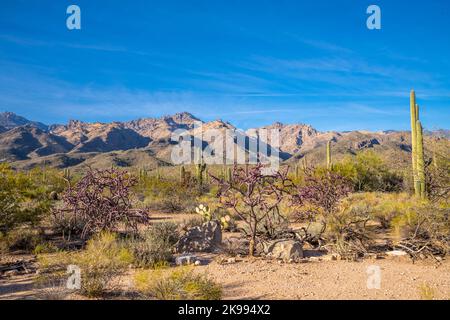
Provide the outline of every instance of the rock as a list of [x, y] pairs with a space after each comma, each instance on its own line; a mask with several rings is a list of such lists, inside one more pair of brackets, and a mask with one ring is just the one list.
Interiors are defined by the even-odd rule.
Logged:
[[392, 250], [394, 251], [389, 251], [385, 253], [389, 256], [404, 256], [408, 254], [404, 251], [400, 250]]
[[392, 250], [394, 251], [390, 251], [386, 252], [386, 258], [393, 260], [405, 261], [409, 260], [409, 256], [407, 252], [400, 250]]
[[210, 252], [219, 247], [222, 241], [222, 232], [221, 227], [219, 222], [215, 221], [211, 221], [204, 223], [200, 228], [199, 226], [189, 229], [180, 239], [176, 245], [176, 250], [181, 253], [198, 252]]
[[11, 270], [4, 272], [4, 275], [7, 277], [15, 276], [19, 274], [19, 271], [17, 270]]
[[194, 264], [196, 266], [200, 266], [202, 264], [200, 260], [196, 260]]
[[372, 148], [375, 146], [373, 145], [378, 145], [380, 144], [378, 140], [374, 138], [372, 139], [367, 139], [362, 141], [356, 142], [354, 143], [354, 147], [359, 150], [361, 149], [368, 148]]
[[323, 259], [322, 258], [318, 257], [311, 257], [310, 256], [309, 261], [314, 262], [319, 262]]
[[194, 264], [198, 261], [199, 261], [196, 256], [192, 255], [181, 255], [183, 256], [176, 257], [175, 262], [178, 266]]
[[326, 255], [322, 257], [323, 261], [336, 261], [340, 259], [340, 256], [337, 254], [329, 254], [331, 255]]
[[227, 261], [228, 264], [233, 264], [237, 262], [236, 258], [235, 258], [231, 257], [233, 258], [228, 258]]
[[303, 252], [302, 245], [299, 241], [291, 240], [276, 240], [264, 244], [264, 252], [266, 256], [271, 258], [276, 259], [282, 260], [287, 262], [290, 260], [296, 261], [303, 258]]
[[248, 254], [249, 246], [249, 240], [245, 238], [231, 237], [232, 238], [225, 239], [223, 240], [222, 245], [223, 250], [227, 253], [233, 255], [235, 255], [240, 258]]

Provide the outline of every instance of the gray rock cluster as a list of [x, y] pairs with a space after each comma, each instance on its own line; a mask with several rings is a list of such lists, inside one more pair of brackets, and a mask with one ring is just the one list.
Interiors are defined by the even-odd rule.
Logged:
[[176, 245], [176, 249], [178, 253], [203, 252], [212, 252], [221, 245], [222, 241], [222, 232], [221, 227], [219, 222], [215, 221], [210, 221], [205, 223], [201, 226], [194, 227], [188, 230], [180, 239]]

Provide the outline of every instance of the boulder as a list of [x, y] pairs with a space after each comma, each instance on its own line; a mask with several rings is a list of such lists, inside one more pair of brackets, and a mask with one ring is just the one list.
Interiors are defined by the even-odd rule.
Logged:
[[239, 255], [244, 256], [248, 254], [249, 248], [249, 240], [245, 238], [231, 237], [232, 238], [224, 239], [224, 240], [222, 244], [222, 247], [224, 251], [228, 254], [233, 255]]
[[394, 251], [390, 251], [386, 252], [386, 258], [388, 259], [402, 261], [409, 261], [410, 259], [410, 257], [408, 253], [404, 251], [400, 250], [392, 250]]
[[276, 240], [264, 244], [264, 252], [266, 256], [275, 259], [279, 259], [285, 261], [296, 261], [303, 258], [303, 250], [301, 242], [294, 240]]
[[176, 257], [175, 261], [176, 265], [180, 266], [187, 265], [195, 264], [198, 260], [199, 261], [195, 255], [181, 255], [183, 256]]
[[176, 250], [181, 253], [198, 252], [210, 252], [220, 246], [222, 241], [222, 232], [220, 223], [216, 221], [211, 221], [204, 223], [200, 228], [199, 226], [189, 229], [180, 239], [176, 245]]

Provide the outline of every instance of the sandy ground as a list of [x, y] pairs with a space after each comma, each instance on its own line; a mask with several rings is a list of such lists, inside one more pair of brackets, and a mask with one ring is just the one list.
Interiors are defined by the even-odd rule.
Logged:
[[[429, 263], [413, 264], [409, 261], [381, 260], [366, 260], [362, 262], [332, 261], [311, 261], [306, 263], [290, 264], [279, 264], [275, 261], [255, 260], [238, 262], [234, 264], [223, 265], [213, 262], [206, 266], [199, 267], [224, 286], [224, 299], [342, 299], [346, 300], [361, 299], [423, 299], [421, 287], [425, 286], [433, 291], [433, 299], [450, 299], [450, 261], [446, 261], [438, 267]], [[369, 276], [368, 267], [376, 265], [381, 269], [380, 289], [368, 289], [367, 284]]]
[[[429, 260], [413, 263], [409, 258], [366, 259], [360, 262], [355, 262], [332, 260], [327, 256], [318, 257], [311, 251], [309, 255], [305, 252], [310, 259], [305, 259], [303, 263], [282, 263], [272, 260], [241, 258], [232, 263], [226, 263], [229, 257], [217, 255], [197, 255], [206, 264], [195, 267], [196, 272], [204, 273], [224, 287], [224, 299], [232, 300], [237, 299], [334, 299], [342, 300], [365, 299], [425, 299], [424, 290], [431, 292], [426, 296], [436, 299], [450, 299], [450, 259], [438, 264]], [[35, 285], [36, 273], [0, 276], [0, 299], [28, 299], [47, 298], [46, 290]], [[380, 288], [369, 289], [367, 285], [369, 277], [368, 268], [373, 266], [380, 267]], [[178, 222], [196, 216], [191, 214], [176, 215], [162, 214], [156, 214], [152, 216], [152, 221], [171, 221]], [[124, 286], [124, 291], [119, 298], [124, 299], [136, 297], [135, 292], [128, 286]], [[123, 277], [119, 282], [132, 284], [133, 273], [131, 269], [128, 276]], [[30, 260], [32, 256], [26, 255], [12, 258]], [[70, 296], [77, 299], [83, 298], [78, 296]], [[54, 299], [58, 294], [51, 293]], [[234, 235], [228, 233], [226, 237]]]
[[[445, 261], [438, 266], [430, 262], [419, 262], [414, 264], [410, 261], [381, 259], [377, 260], [365, 260], [361, 262], [333, 261], [310, 261], [303, 263], [281, 264], [277, 261], [258, 259], [237, 259], [236, 263], [222, 264], [220, 257], [208, 257], [212, 260], [206, 265], [195, 267], [198, 272], [205, 273], [224, 287], [224, 299], [301, 299], [338, 299], [342, 300], [363, 299], [424, 299], [423, 288], [431, 289], [431, 297], [435, 299], [450, 299], [450, 261]], [[33, 299], [42, 298], [42, 290], [33, 285], [36, 275], [28, 274], [0, 278], [0, 299]], [[368, 289], [367, 284], [369, 276], [367, 272], [368, 267], [376, 265], [381, 269], [381, 281], [379, 289]]]

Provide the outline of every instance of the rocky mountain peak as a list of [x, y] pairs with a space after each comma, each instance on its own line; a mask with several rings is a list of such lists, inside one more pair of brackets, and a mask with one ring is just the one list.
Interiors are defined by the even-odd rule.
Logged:
[[21, 126], [27, 125], [31, 125], [38, 128], [42, 130], [46, 130], [49, 128], [45, 124], [38, 122], [31, 121], [27, 119], [12, 112], [4, 112], [0, 113], [0, 126], [3, 127], [8, 130], [11, 129]]

